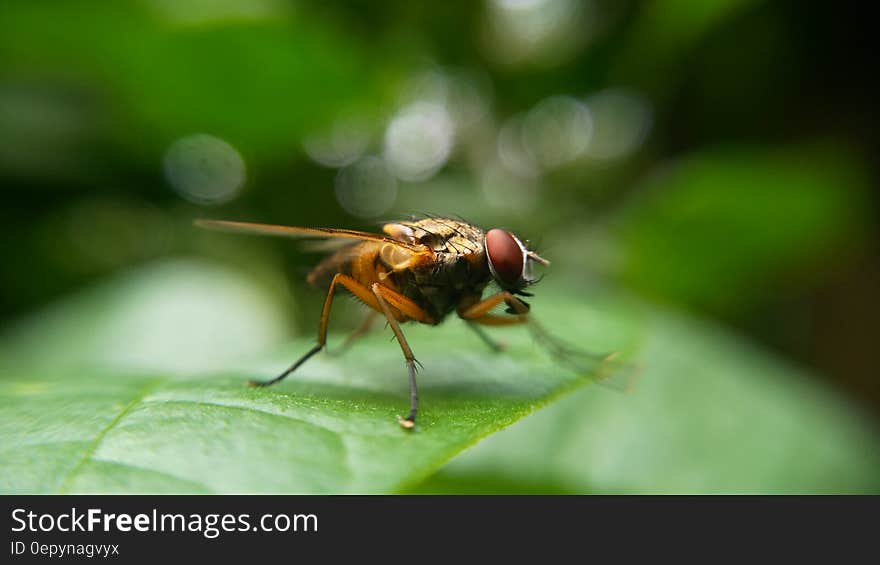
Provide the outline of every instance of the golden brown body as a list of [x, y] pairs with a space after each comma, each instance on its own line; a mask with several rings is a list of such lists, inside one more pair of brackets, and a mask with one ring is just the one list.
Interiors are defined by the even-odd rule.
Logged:
[[[415, 321], [427, 324], [437, 324], [453, 311], [473, 326], [519, 324], [528, 320], [529, 306], [514, 294], [529, 296], [522, 290], [535, 281], [531, 276], [531, 262], [547, 263], [511, 233], [497, 228], [487, 232], [463, 221], [447, 218], [426, 218], [421, 220], [390, 223], [383, 226], [384, 235], [332, 228], [311, 228], [209, 220], [198, 221], [197, 225], [221, 230], [274, 235], [352, 240], [319, 263], [307, 277], [310, 284], [328, 289], [321, 315], [317, 344], [280, 375], [267, 381], [252, 381], [251, 385], [263, 387], [279, 382], [326, 345], [328, 325], [332, 303], [338, 286], [343, 287], [375, 312], [384, 315], [400, 346], [408, 367], [410, 386], [410, 411], [408, 417], [399, 419], [401, 425], [408, 429], [414, 427], [418, 404], [415, 375], [417, 362], [400, 327], [400, 322]], [[482, 295], [488, 283], [495, 280], [503, 289], [483, 300]], [[491, 310], [503, 303], [507, 305], [507, 315], [492, 314]], [[492, 341], [480, 332], [491, 345]]]
[[[324, 259], [308, 276], [308, 283], [325, 289], [336, 273], [344, 273], [368, 289], [374, 283], [379, 283], [413, 301], [424, 311], [427, 317], [416, 320], [424, 323], [437, 324], [458, 307], [474, 304], [479, 300], [486, 286], [492, 279], [483, 245], [485, 234], [481, 229], [458, 220], [443, 218], [429, 218], [416, 221], [385, 224], [383, 231], [396, 241], [423, 246], [423, 250], [416, 254], [392, 243], [371, 241], [352, 243]], [[402, 322], [412, 319], [402, 312], [395, 311], [395, 317]]]

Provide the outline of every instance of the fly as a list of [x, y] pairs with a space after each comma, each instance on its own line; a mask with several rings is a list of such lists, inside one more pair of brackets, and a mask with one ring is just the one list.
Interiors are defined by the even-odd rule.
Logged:
[[[413, 429], [418, 411], [418, 396], [416, 378], [418, 363], [401, 329], [401, 323], [412, 321], [435, 326], [453, 311], [471, 327], [495, 350], [501, 347], [482, 331], [481, 326], [503, 326], [527, 324], [534, 334], [557, 357], [565, 358], [572, 352], [554, 340], [529, 316], [530, 305], [522, 298], [532, 296], [526, 289], [538, 280], [532, 274], [533, 264], [549, 265], [548, 261], [530, 249], [512, 232], [496, 228], [487, 231], [457, 219], [433, 217], [385, 224], [380, 234], [333, 228], [311, 228], [216, 220], [196, 220], [197, 226], [226, 231], [295, 237], [337, 240], [341, 247], [321, 261], [308, 275], [307, 280], [313, 287], [328, 288], [320, 319], [317, 344], [280, 374], [269, 380], [248, 382], [249, 386], [266, 387], [281, 381], [326, 346], [329, 316], [337, 287], [343, 287], [372, 310], [365, 323], [352, 334], [347, 342], [365, 332], [376, 315], [383, 315], [392, 330], [405, 358], [410, 388], [410, 406], [408, 416], [397, 419], [403, 428]], [[484, 290], [493, 280], [502, 290], [483, 298]], [[494, 309], [503, 304], [506, 314], [493, 313]], [[597, 357], [601, 361], [610, 360], [613, 355]]]

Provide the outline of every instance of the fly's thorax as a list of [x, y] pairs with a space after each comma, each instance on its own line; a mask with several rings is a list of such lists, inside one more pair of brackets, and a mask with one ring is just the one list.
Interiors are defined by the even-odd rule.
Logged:
[[382, 229], [392, 239], [414, 245], [423, 246], [424, 252], [415, 252], [389, 243], [379, 250], [378, 256], [382, 264], [387, 267], [386, 281], [431, 314], [432, 319], [439, 321], [457, 308], [464, 297], [480, 294], [492, 278], [485, 251], [485, 233], [482, 229], [462, 221], [448, 218], [427, 218], [416, 221], [388, 223]]
[[483, 253], [483, 243], [485, 235], [482, 229], [462, 221], [449, 218], [427, 218], [416, 221], [386, 224], [383, 228], [386, 234], [397, 240], [425, 246], [438, 253], [444, 253], [458, 255], [479, 254]]

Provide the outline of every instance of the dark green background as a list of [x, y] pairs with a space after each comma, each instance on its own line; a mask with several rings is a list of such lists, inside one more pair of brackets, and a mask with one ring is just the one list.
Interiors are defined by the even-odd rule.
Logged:
[[[380, 221], [422, 212], [461, 215], [483, 226], [504, 226], [535, 242], [553, 262], [547, 276], [572, 286], [585, 279], [724, 323], [828, 381], [852, 402], [853, 409], [880, 414], [876, 351], [880, 310], [880, 278], [874, 68], [867, 16], [845, 6], [749, 0], [622, 2], [284, 2], [175, 3], [159, 0], [121, 1], [4, 1], [0, 7], [0, 177], [4, 254], [0, 266], [0, 322], [10, 329], [45, 306], [133, 267], [168, 257], [201, 256], [259, 276], [277, 299], [289, 333], [312, 333], [321, 297], [303, 285], [304, 274], [315, 258], [287, 242], [200, 233], [190, 225], [196, 216], [374, 230]], [[343, 118], [357, 116], [369, 138], [365, 154], [382, 156], [385, 127], [407, 101], [423, 96], [426, 75], [447, 86], [453, 112], [467, 106], [455, 97], [459, 87], [482, 112], [480, 120], [458, 122], [453, 153], [436, 175], [422, 181], [398, 180], [396, 201], [372, 217], [353, 217], [339, 204], [333, 189], [338, 170], [311, 161], [303, 147]], [[590, 101], [609, 90], [631, 94], [651, 126], [644, 141], [616, 159], [580, 158], [526, 176], [498, 168], [496, 138], [511, 118], [534, 115], [550, 99]], [[228, 202], [205, 206], [180, 197], [163, 172], [163, 157], [176, 139], [204, 133], [228, 142], [242, 156], [248, 172], [243, 190]], [[505, 23], [504, 14], [524, 14], [531, 4], [550, 20], [548, 30], [531, 44]], [[485, 178], [500, 169], [500, 179], [486, 193]], [[609, 133], [595, 127], [593, 141]], [[339, 327], [355, 321], [344, 314]]]

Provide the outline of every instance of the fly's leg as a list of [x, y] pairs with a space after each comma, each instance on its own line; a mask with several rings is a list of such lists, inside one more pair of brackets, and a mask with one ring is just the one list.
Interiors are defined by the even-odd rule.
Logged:
[[483, 330], [481, 326], [500, 326], [521, 324], [527, 321], [528, 306], [522, 303], [524, 313], [513, 316], [505, 316], [490, 314], [491, 310], [507, 299], [518, 300], [507, 292], [500, 292], [476, 303], [459, 307], [458, 312], [459, 317], [467, 322], [468, 326], [495, 352], [501, 352], [505, 346], [493, 339]]
[[556, 360], [580, 373], [592, 375], [592, 379], [598, 383], [620, 391], [630, 391], [633, 387], [635, 378], [640, 370], [639, 366], [623, 361], [618, 352], [600, 354], [573, 347], [561, 340], [534, 320], [530, 320], [529, 329], [535, 341], [541, 345]]
[[418, 406], [418, 397], [416, 379], [416, 368], [418, 363], [401, 330], [397, 318], [393, 312], [392, 307], [399, 311], [406, 318], [412, 319], [426, 323], [432, 323], [430, 316], [421, 308], [408, 298], [378, 283], [373, 283], [371, 289], [396, 338], [405, 358], [409, 376], [410, 392], [410, 410], [407, 417], [398, 419], [400, 425], [406, 429], [414, 429]]
[[518, 325], [531, 322], [531, 319], [527, 316], [506, 316], [490, 314], [485, 315], [472, 319], [466, 319], [467, 324], [494, 352], [502, 352], [506, 347], [505, 342], [499, 342], [490, 337], [482, 328], [482, 326], [507, 326]]
[[379, 310], [379, 303], [372, 292], [354, 279], [344, 274], [336, 274], [332, 280], [322, 308], [319, 328], [318, 343], [278, 376], [269, 380], [261, 381], [250, 380], [247, 384], [254, 387], [264, 387], [269, 386], [282, 380], [297, 369], [302, 364], [326, 346], [326, 342], [328, 323], [336, 286], [341, 285], [372, 309]]
[[467, 322], [467, 327], [471, 329], [493, 352], [498, 353], [502, 352], [507, 345], [494, 339], [485, 332], [479, 324], [480, 323], [472, 320]]
[[[458, 313], [459, 317], [465, 320], [472, 321], [483, 318], [494, 320], [493, 322], [482, 323], [484, 325], [508, 325], [522, 323], [521, 318], [525, 318], [528, 314], [530, 309], [527, 304], [512, 294], [506, 291], [501, 291], [480, 301], [463, 308], [459, 308]], [[506, 311], [516, 317], [499, 316], [490, 314], [491, 311], [501, 303], [505, 303], [508, 307]]]
[[271, 379], [265, 380], [249, 380], [245, 383], [251, 387], [261, 388], [269, 386], [282, 380], [315, 354], [321, 350], [324, 345], [319, 343], [313, 347], [289, 367], [279, 375]]
[[367, 334], [370, 330], [379, 312], [371, 309], [364, 318], [360, 325], [356, 329], [352, 331], [338, 348], [332, 351], [328, 349], [326, 353], [338, 356], [346, 352], [357, 339]]
[[[567, 365], [582, 373], [596, 373], [596, 380], [603, 382], [612, 373], [622, 373], [625, 378], [622, 385], [606, 383], [615, 388], [630, 388], [630, 375], [635, 367], [618, 363], [618, 352], [603, 355], [575, 349], [562, 342], [543, 327], [529, 313], [529, 305], [517, 297], [506, 291], [502, 291], [470, 306], [460, 309], [458, 313], [461, 318], [475, 324], [490, 326], [514, 325], [525, 323], [536, 342], [546, 349], [556, 361]], [[493, 314], [489, 312], [502, 303], [506, 304], [509, 316]]]
[[[502, 291], [473, 304], [458, 309], [458, 316], [471, 324], [476, 324], [488, 326], [497, 326], [516, 325], [528, 322], [530, 319], [528, 315], [530, 308], [527, 304], [507, 291]], [[508, 307], [506, 311], [511, 316], [492, 314], [491, 311], [501, 303], [506, 303]]]

